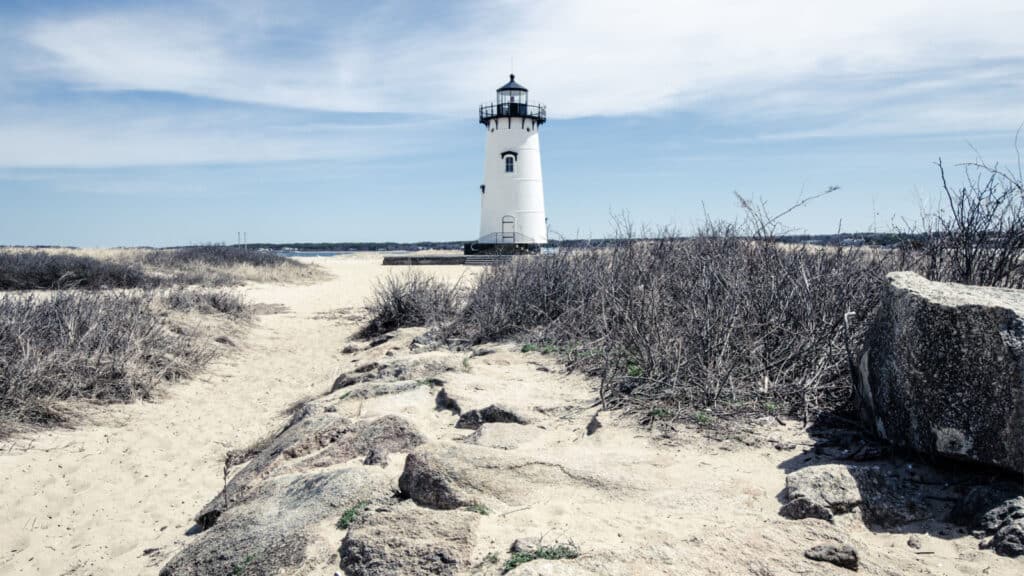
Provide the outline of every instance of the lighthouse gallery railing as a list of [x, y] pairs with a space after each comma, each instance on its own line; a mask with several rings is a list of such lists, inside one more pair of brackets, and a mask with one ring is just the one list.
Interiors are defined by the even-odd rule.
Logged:
[[511, 103], [505, 103], [501, 104], [496, 104], [480, 105], [479, 118], [480, 123], [486, 124], [492, 119], [505, 117], [528, 118], [533, 119], [541, 123], [546, 122], [546, 107], [542, 105]]

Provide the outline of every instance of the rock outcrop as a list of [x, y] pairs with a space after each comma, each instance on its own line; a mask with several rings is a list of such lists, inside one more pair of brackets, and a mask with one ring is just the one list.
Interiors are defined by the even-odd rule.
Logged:
[[209, 502], [198, 514], [197, 521], [204, 528], [213, 525], [225, 509], [246, 501], [262, 481], [273, 476], [319, 469], [359, 457], [365, 457], [374, 451], [378, 459], [391, 452], [405, 452], [423, 443], [425, 439], [411, 423], [398, 416], [387, 416], [368, 421], [351, 421], [335, 413], [327, 412], [317, 405], [307, 405], [294, 415], [291, 423], [282, 431], [259, 447], [245, 467], [235, 475], [218, 496]]
[[286, 570], [290, 572], [307, 560], [307, 547], [315, 536], [310, 530], [318, 523], [341, 515], [342, 511], [363, 501], [386, 500], [391, 496], [390, 479], [378, 468], [361, 467], [339, 469], [307, 475], [288, 475], [267, 480], [244, 502], [223, 511], [215, 525], [201, 534], [166, 564], [160, 572], [161, 576], [207, 576], [227, 574], [278, 574]]
[[1024, 555], [1024, 497], [1020, 486], [1009, 484], [997, 484], [977, 486], [968, 491], [956, 504], [950, 514], [949, 520], [975, 531], [977, 535], [984, 538], [982, 542], [983, 547], [992, 549], [1002, 555], [1013, 557]]
[[552, 461], [530, 458], [503, 450], [468, 444], [439, 443], [425, 444], [416, 448], [407, 456], [403, 472], [399, 479], [399, 487], [403, 495], [423, 506], [441, 510], [448, 510], [477, 505], [496, 506], [525, 504], [537, 486], [563, 484], [576, 484], [605, 487], [614, 485], [608, 479]]
[[859, 366], [858, 400], [862, 419], [877, 435], [897, 445], [922, 453], [968, 460], [1024, 473], [1024, 291], [933, 282], [909, 272], [889, 273], [878, 316], [867, 335]]
[[831, 521], [835, 516], [859, 509], [865, 522], [880, 527], [889, 528], [932, 517], [933, 512], [923, 502], [925, 498], [920, 492], [920, 484], [899, 474], [893, 469], [871, 466], [849, 466], [837, 464], [827, 464], [803, 468], [788, 474], [786, 478], [786, 502], [779, 514], [792, 519], [817, 518]]
[[351, 421], [316, 404], [306, 404], [294, 414], [291, 422], [280, 432], [246, 451], [237, 458], [248, 462], [197, 516], [197, 524], [203, 531], [163, 567], [161, 576], [201, 576], [218, 574], [275, 574], [294, 571], [309, 561], [320, 561], [309, 557], [310, 544], [317, 539], [316, 526], [339, 518], [346, 509], [368, 502], [385, 502], [393, 497], [392, 480], [382, 468], [351, 463], [356, 457], [377, 464], [386, 461], [388, 453], [407, 451], [424, 442], [424, 438], [411, 423], [399, 416], [386, 416], [366, 421]]
[[446, 575], [461, 573], [470, 567], [470, 558], [475, 541], [475, 532], [480, 516], [474, 512], [462, 511], [440, 512], [421, 508], [409, 501], [394, 506], [368, 511], [350, 528], [340, 548], [341, 566], [349, 576], [386, 576], [400, 574], [409, 576]]

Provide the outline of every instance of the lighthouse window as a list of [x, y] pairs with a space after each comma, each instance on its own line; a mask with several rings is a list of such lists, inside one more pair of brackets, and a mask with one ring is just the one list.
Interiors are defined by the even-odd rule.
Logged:
[[505, 159], [505, 173], [514, 173], [514, 158], [511, 156], [507, 156]]

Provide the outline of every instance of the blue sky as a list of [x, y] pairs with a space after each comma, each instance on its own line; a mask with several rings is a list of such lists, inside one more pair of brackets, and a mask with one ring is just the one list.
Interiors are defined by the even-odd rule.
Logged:
[[261, 242], [465, 240], [477, 234], [484, 131], [476, 122], [476, 105], [491, 100], [512, 66], [534, 101], [547, 103], [550, 119], [541, 132], [547, 209], [553, 232], [571, 238], [607, 235], [613, 214], [627, 211], [636, 222], [689, 229], [704, 216], [732, 219], [740, 212], [732, 192], [761, 198], [780, 210], [806, 195], [837, 184], [841, 191], [790, 216], [786, 224], [808, 232], [881, 229], [935, 201], [938, 182], [935, 160], [1016, 162], [1014, 135], [1024, 119], [1024, 3], [1017, 1], [869, 0], [853, 3], [783, 0], [605, 2], [598, 0], [448, 2], [48, 2], [7, 0], [0, 4], [0, 244], [159, 245], [233, 241], [238, 230]]

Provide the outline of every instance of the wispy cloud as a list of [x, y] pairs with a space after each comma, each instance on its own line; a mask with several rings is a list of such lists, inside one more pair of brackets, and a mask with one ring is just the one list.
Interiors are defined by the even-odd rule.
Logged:
[[[51, 12], [21, 19], [0, 39], [19, 56], [0, 60], [8, 79], [1, 86], [56, 83], [70, 94], [152, 92], [185, 95], [205, 100], [321, 112], [392, 113], [419, 119], [467, 119], [500, 81], [510, 62], [554, 117], [649, 115], [684, 109], [727, 123], [751, 125], [751, 134], [783, 139], [1013, 129], [1024, 117], [1024, 36], [1019, 31], [1024, 5], [1016, 0], [913, 0], [846, 3], [793, 0], [623, 2], [602, 0], [553, 0], [545, 2], [491, 1], [441, 5], [412, 2], [355, 3], [202, 3], [164, 7], [94, 9], [59, 16]], [[0, 163], [11, 165], [257, 161], [386, 153], [411, 132], [336, 127], [346, 138], [328, 138], [325, 129], [312, 127], [307, 134], [287, 133], [282, 126], [267, 126], [260, 111], [232, 120], [213, 117], [197, 108], [173, 112], [132, 109], [132, 120], [115, 131], [88, 110], [61, 102], [22, 107], [37, 111], [57, 107], [66, 116], [5, 114], [0, 132]]]
[[[900, 86], [900, 75], [941, 74], [952, 67], [977, 66], [981, 74], [995, 58], [1018, 75], [1024, 58], [1024, 36], [1018, 32], [1024, 5], [1012, 0], [965, 3], [957, 0], [841, 3], [794, 0], [733, 2], [648, 2], [629, 4], [596, 0], [556, 0], [548, 2], [494, 2], [463, 4], [434, 19], [417, 3], [387, 3], [370, 8], [360, 5], [310, 10], [284, 18], [268, 9], [204, 6], [188, 9], [105, 12], [36, 22], [25, 30], [25, 40], [52, 57], [51, 70], [82, 87], [103, 90], [162, 90], [222, 99], [293, 107], [362, 112], [462, 113], [486, 96], [511, 60], [561, 117], [647, 113], [738, 95], [758, 96], [779, 88], [828, 80], [839, 91], [879, 77]], [[299, 47], [283, 39], [303, 38]]]

